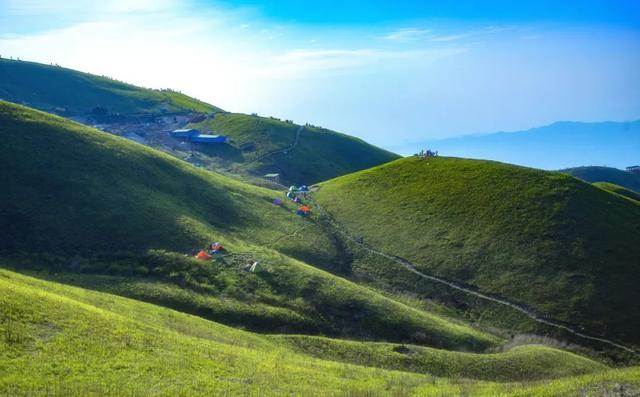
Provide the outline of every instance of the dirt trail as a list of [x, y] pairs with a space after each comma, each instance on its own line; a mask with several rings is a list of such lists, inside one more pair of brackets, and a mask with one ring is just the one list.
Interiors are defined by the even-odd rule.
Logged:
[[228, 170], [229, 171], [234, 171], [247, 166], [253, 163], [276, 154], [282, 153], [286, 153], [296, 148], [298, 144], [301, 132], [305, 127], [300, 125], [296, 132], [294, 142], [290, 145], [284, 148], [279, 149], [266, 153], [255, 158], [250, 161], [238, 165]]
[[278, 243], [283, 240], [294, 236], [301, 231], [305, 229], [314, 226], [318, 226], [314, 223], [309, 223], [305, 225], [294, 230], [290, 233], [284, 234], [280, 236], [271, 242], [267, 244], [266, 245], [266, 246], [271, 247], [275, 246]]
[[363, 249], [376, 255], [383, 257], [401, 265], [411, 272], [425, 279], [448, 286], [449, 287], [467, 294], [472, 295], [484, 300], [507, 306], [524, 314], [536, 322], [565, 331], [583, 339], [599, 342], [605, 344], [627, 351], [635, 356], [640, 357], [640, 353], [629, 347], [605, 338], [588, 335], [569, 326], [551, 319], [543, 317], [524, 305], [512, 302], [502, 297], [498, 297], [469, 288], [455, 282], [427, 274], [417, 269], [415, 265], [408, 260], [373, 248], [367, 245], [360, 239], [353, 236], [345, 229], [335, 222], [327, 211], [322, 208], [317, 202], [312, 201], [319, 213], [323, 213], [328, 222], [343, 236]]

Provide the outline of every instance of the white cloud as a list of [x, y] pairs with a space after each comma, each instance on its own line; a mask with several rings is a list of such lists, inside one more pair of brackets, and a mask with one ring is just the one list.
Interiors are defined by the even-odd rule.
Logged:
[[431, 31], [426, 29], [408, 28], [404, 28], [387, 33], [384, 37], [384, 39], [391, 41], [406, 42], [416, 40], [424, 37]]
[[364, 67], [369, 67], [373, 65], [386, 65], [393, 62], [400, 62], [411, 63], [416, 62], [427, 63], [463, 52], [464, 48], [450, 48], [407, 50], [386, 50], [367, 48], [361, 49], [296, 49], [271, 58], [271, 66], [264, 69], [264, 73], [273, 78], [286, 79], [292, 79], [309, 77], [319, 72], [348, 73], [346, 72], [360, 73]]

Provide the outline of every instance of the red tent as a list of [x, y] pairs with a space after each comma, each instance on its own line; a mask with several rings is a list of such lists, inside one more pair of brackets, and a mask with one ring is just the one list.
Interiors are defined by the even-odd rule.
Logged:
[[207, 260], [211, 259], [211, 256], [204, 251], [205, 250], [200, 250], [195, 256], [196, 259], [203, 260]]

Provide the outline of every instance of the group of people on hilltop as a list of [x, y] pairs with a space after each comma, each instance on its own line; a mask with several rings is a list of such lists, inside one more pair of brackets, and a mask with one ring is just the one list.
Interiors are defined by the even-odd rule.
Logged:
[[423, 148], [417, 155], [420, 158], [438, 157], [438, 151], [433, 151], [429, 149], [424, 150]]

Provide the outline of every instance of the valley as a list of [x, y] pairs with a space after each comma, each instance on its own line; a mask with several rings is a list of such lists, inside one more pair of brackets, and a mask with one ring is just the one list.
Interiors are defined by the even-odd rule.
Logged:
[[[640, 298], [638, 284], [640, 203], [632, 189], [572, 171], [550, 172], [498, 162], [439, 156], [399, 156], [350, 136], [308, 124], [230, 112], [170, 90], [152, 90], [55, 66], [0, 59], [0, 334], [0, 395], [84, 396], [89, 395], [174, 395], [517, 396], [634, 395], [640, 392]], [[227, 137], [224, 143], [206, 144], [170, 135], [181, 128]], [[286, 190], [290, 184], [311, 186], [310, 190]]]

